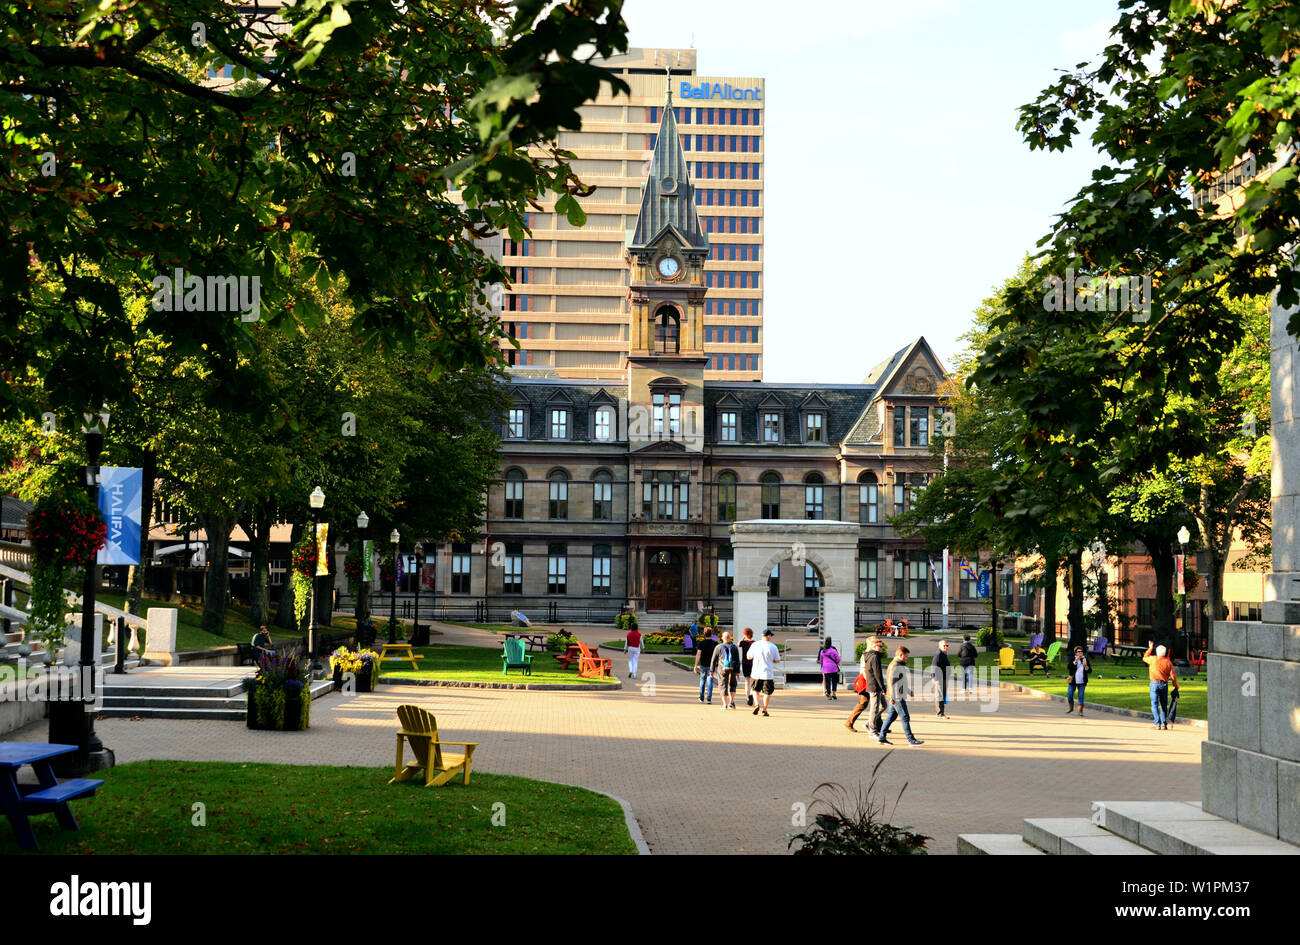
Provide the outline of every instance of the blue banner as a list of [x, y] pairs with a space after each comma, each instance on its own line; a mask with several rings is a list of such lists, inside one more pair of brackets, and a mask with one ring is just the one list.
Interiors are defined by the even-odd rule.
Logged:
[[99, 510], [107, 526], [106, 545], [97, 552], [96, 564], [104, 565], [140, 565], [142, 526], [142, 495], [143, 477], [141, 468], [100, 466]]
[[979, 572], [977, 587], [978, 598], [989, 598], [991, 590], [991, 570], [986, 569]]

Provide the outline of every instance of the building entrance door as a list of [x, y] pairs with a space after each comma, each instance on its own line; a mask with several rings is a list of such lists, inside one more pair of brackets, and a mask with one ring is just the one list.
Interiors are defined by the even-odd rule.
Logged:
[[648, 611], [669, 611], [681, 613], [682, 609], [682, 572], [681, 559], [676, 553], [668, 551], [659, 551], [650, 555], [647, 562], [647, 593], [646, 606]]

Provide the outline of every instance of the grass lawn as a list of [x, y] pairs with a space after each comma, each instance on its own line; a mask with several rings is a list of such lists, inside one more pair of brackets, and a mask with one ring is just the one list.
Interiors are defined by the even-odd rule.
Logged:
[[[517, 777], [472, 773], [469, 787], [456, 780], [440, 788], [427, 788], [415, 783], [387, 785], [393, 768], [336, 767], [230, 763], [145, 761], [125, 764], [95, 774], [106, 781], [94, 797], [72, 802], [81, 830], [61, 832], [52, 814], [41, 814], [31, 819], [42, 851], [48, 854], [373, 854], [396, 853], [427, 854], [634, 854], [621, 807], [613, 800], [586, 790]], [[0, 822], [0, 856], [21, 853], [6, 822]], [[192, 825], [194, 803], [205, 805], [206, 826]], [[504, 825], [493, 826], [494, 804], [504, 804]]]
[[[665, 644], [642, 644], [641, 653], [671, 653], [680, 654], [682, 649], [681, 645]], [[625, 640], [617, 640], [615, 641], [609, 641], [601, 644], [602, 647], [618, 651], [625, 651]]]
[[[1120, 665], [1108, 659], [1090, 658], [1093, 669], [1085, 694], [1085, 701], [1122, 708], [1150, 712], [1149, 683], [1145, 664], [1129, 659]], [[1014, 675], [1001, 673], [999, 679], [1053, 694], [1065, 696], [1068, 684], [1066, 663], [1060, 661], [1050, 668], [1049, 678], [1036, 671], [1032, 678], [1022, 668]], [[1179, 717], [1206, 720], [1208, 703], [1206, 675], [1200, 674], [1180, 681], [1181, 692], [1178, 710]], [[979, 652], [976, 666], [987, 667], [997, 664], [996, 654]], [[921, 662], [928, 668], [932, 658], [926, 656]], [[1117, 678], [1136, 675], [1137, 679]], [[950, 660], [956, 663], [950, 650]]]
[[524, 676], [520, 670], [512, 670], [507, 677], [502, 675], [501, 650], [495, 648], [448, 644], [414, 648], [414, 652], [424, 656], [419, 670], [412, 669], [410, 661], [389, 660], [381, 667], [380, 675], [417, 679], [439, 679], [484, 682], [517, 682], [547, 684], [586, 684], [612, 681], [614, 676], [602, 680], [578, 677], [577, 662], [572, 663], [565, 671], [550, 653], [531, 652], [533, 659], [531, 676]]

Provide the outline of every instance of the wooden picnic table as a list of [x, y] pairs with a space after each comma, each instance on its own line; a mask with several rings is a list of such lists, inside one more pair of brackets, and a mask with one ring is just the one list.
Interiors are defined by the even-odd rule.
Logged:
[[[52, 759], [78, 751], [75, 745], [14, 742], [0, 742], [0, 807], [9, 819], [20, 847], [29, 850], [38, 850], [39, 846], [29, 820], [29, 814], [52, 812], [64, 830], [77, 830], [78, 826], [67, 801], [90, 795], [103, 784], [102, 780], [73, 778], [60, 782], [53, 769]], [[37, 785], [17, 783], [17, 774], [20, 768], [30, 763], [39, 781]]]
[[[566, 653], [563, 655], [557, 653], [553, 654], [556, 660], [561, 664], [562, 668], [567, 670], [571, 664], [580, 662], [583, 657], [580, 643], [576, 641], [567, 645]], [[588, 648], [590, 653], [594, 655], [598, 654], [598, 646], [593, 645]]]
[[[410, 661], [414, 669], [420, 669], [418, 661], [424, 658], [421, 654], [414, 654], [412, 643], [386, 643], [382, 645], [379, 658], [381, 662], [391, 658], [400, 661]], [[390, 651], [394, 654], [389, 656]]]
[[1110, 644], [1108, 648], [1112, 657], [1121, 664], [1126, 657], [1142, 657], [1146, 652], [1147, 647], [1138, 645]]
[[546, 633], [525, 633], [509, 632], [505, 635], [507, 638], [516, 637], [524, 640], [529, 651], [535, 650], [545, 652]]

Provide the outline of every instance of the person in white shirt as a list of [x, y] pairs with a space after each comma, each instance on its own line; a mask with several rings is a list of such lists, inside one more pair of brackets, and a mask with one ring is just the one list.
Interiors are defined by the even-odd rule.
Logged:
[[775, 664], [780, 661], [780, 652], [772, 640], [773, 632], [770, 628], [763, 632], [763, 640], [753, 645], [748, 652], [753, 664], [752, 677], [757, 698], [753, 714], [757, 715], [761, 711], [763, 716], [769, 716], [768, 708], [774, 688], [774, 678]]

